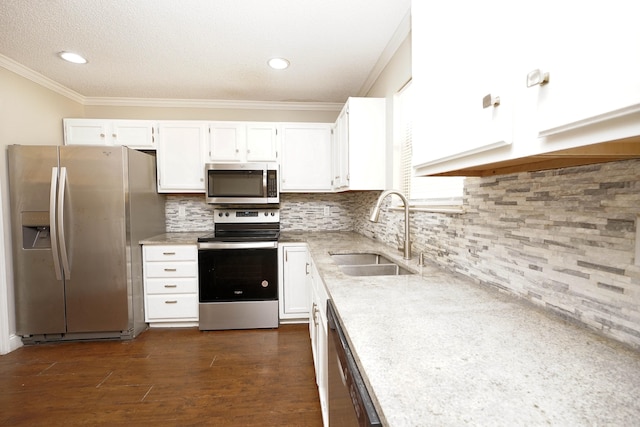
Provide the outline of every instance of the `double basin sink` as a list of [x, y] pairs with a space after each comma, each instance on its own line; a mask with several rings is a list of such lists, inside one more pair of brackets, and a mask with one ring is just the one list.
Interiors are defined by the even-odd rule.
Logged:
[[377, 276], [414, 274], [415, 273], [399, 265], [381, 254], [373, 253], [330, 253], [332, 259], [340, 268], [345, 274], [353, 276]]

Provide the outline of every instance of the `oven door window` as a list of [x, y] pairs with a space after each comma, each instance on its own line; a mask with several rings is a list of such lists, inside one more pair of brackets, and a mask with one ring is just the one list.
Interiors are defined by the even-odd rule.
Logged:
[[208, 170], [208, 176], [207, 197], [265, 197], [265, 183], [264, 171], [260, 170]]
[[199, 298], [201, 302], [244, 301], [277, 300], [277, 249], [222, 249], [220, 250], [199, 250]]

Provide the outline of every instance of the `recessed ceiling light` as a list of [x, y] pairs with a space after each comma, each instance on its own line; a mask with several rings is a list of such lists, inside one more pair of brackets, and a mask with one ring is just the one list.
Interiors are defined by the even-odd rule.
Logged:
[[282, 70], [288, 68], [290, 64], [290, 63], [287, 59], [278, 57], [273, 58], [269, 59], [268, 64], [271, 68], [278, 70]]
[[59, 53], [59, 56], [63, 59], [69, 62], [71, 62], [77, 64], [84, 64], [88, 62], [85, 58], [78, 54], [72, 52], [68, 52], [64, 51]]

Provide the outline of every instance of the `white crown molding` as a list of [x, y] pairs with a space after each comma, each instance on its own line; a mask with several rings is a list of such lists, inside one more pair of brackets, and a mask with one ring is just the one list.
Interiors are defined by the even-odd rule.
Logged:
[[135, 98], [86, 97], [83, 105], [94, 106], [116, 106], [139, 107], [189, 108], [234, 109], [262, 109], [285, 110], [328, 111], [340, 111], [344, 105], [340, 103], [318, 102], [256, 101], [241, 100], [179, 99]]
[[80, 94], [35, 71], [1, 54], [0, 55], [0, 66], [40, 85], [83, 105], [86, 98]]
[[367, 94], [391, 59], [401, 45], [409, 34], [411, 30], [411, 11], [409, 9], [382, 53], [360, 90], [358, 96], [366, 96]]
[[85, 106], [110, 106], [184, 108], [207, 108], [230, 109], [262, 109], [304, 111], [341, 111], [343, 103], [315, 102], [296, 102], [213, 100], [183, 99], [124, 98], [96, 97], [86, 97], [11, 59], [0, 53], [0, 66], [38, 84]]

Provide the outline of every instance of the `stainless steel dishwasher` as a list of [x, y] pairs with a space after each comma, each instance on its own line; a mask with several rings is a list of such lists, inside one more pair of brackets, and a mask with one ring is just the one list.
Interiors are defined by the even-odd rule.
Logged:
[[357, 426], [365, 427], [382, 425], [356, 364], [331, 300], [327, 304], [328, 334], [328, 393], [329, 425], [342, 427]]

